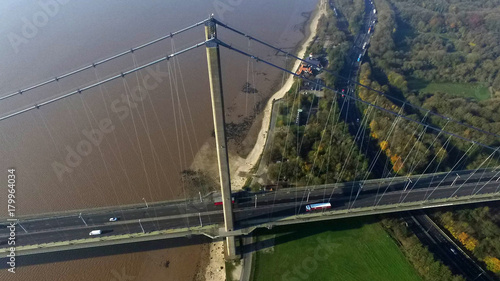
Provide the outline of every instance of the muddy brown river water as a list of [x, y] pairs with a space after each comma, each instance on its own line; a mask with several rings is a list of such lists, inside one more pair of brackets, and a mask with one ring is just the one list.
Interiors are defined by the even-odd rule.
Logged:
[[[150, 202], [184, 197], [185, 191], [180, 181], [180, 171], [189, 168], [200, 147], [209, 140], [213, 129], [204, 48], [199, 48], [169, 61], [39, 109], [0, 122], [0, 174], [6, 175], [7, 168], [15, 168], [17, 176], [17, 215], [139, 203], [144, 199]], [[301, 29], [316, 4], [316, 0], [247, 0], [95, 1], [50, 0], [38, 1], [0, 1], [0, 97], [129, 49], [204, 19], [212, 13], [222, 21], [279, 47], [293, 50], [304, 36]], [[67, 253], [18, 259], [16, 275], [1, 269], [0, 280], [192, 280], [205, 255], [198, 241], [187, 240], [176, 243], [166, 241], [155, 244], [121, 246], [120, 250], [96, 247], [81, 254]], [[0, 115], [6, 114], [88, 85], [204, 40], [203, 27], [192, 30], [97, 67], [40, 88], [0, 101]], [[251, 116], [281, 81], [282, 73], [226, 50], [221, 50], [227, 121], [238, 123]], [[220, 39], [281, 65], [285, 64], [285, 57], [220, 28]], [[0, 190], [0, 218], [6, 216], [6, 190]], [[257, 90], [249, 93], [242, 91], [246, 83]], [[66, 254], [70, 261], [46, 262], [65, 259]], [[104, 251], [110, 251], [109, 255], [101, 256]], [[147, 90], [137, 91], [139, 85]]]

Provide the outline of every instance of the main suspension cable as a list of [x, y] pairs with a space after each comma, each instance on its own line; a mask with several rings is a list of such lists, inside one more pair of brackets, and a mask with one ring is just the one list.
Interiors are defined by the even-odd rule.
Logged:
[[121, 78], [126, 77], [124, 76], [148, 67], [169, 59], [199, 47], [205, 45], [206, 42], [204, 41], [182, 50], [163, 57], [140, 66], [121, 73], [100, 81], [95, 83], [54, 98], [48, 100], [38, 104], [33, 105], [6, 115], [0, 116], [0, 121], [2, 121], [23, 113], [39, 108], [63, 99], [76, 94], [80, 94], [87, 90], [91, 89], [108, 82]]
[[[387, 94], [381, 91], [376, 90], [359, 82], [346, 77], [325, 68], [322, 68], [322, 70], [329, 73], [334, 76], [342, 79], [347, 81], [347, 83], [353, 83], [357, 85], [365, 88], [371, 91], [373, 91], [385, 97], [398, 102], [408, 105], [413, 108], [423, 111], [427, 111], [431, 114], [438, 117], [466, 127], [470, 129], [499, 138], [500, 138], [500, 135], [490, 132], [484, 130], [468, 124], [462, 122], [435, 112], [429, 110], [416, 105], [411, 104], [407, 102]], [[252, 36], [242, 32], [223, 23], [215, 19], [214, 19], [217, 24], [225, 28], [238, 34], [246, 37], [259, 43], [275, 50], [282, 53], [290, 56], [302, 62], [308, 63], [307, 61], [293, 54], [283, 50]]]
[[[458, 135], [454, 133], [442, 130], [438, 128], [421, 122], [417, 120], [412, 119], [407, 116], [397, 113], [382, 107], [363, 100], [354, 96], [346, 95], [345, 98], [351, 99], [396, 116], [421, 125], [438, 132], [442, 132], [446, 134], [468, 142], [472, 142], [477, 144], [480, 146], [496, 151], [496, 148], [464, 137]], [[292, 75], [300, 78], [308, 82], [318, 85], [319, 83], [313, 80], [306, 78], [291, 71], [282, 67], [276, 65], [272, 63], [253, 55], [245, 52], [223, 42], [217, 39], [211, 39], [216, 40], [218, 44], [224, 47], [236, 52], [254, 59], [258, 62], [262, 62], [268, 65], [278, 69], [286, 72]], [[321, 86], [331, 90], [338, 95], [340, 94], [337, 90], [325, 85]], [[451, 121], [449, 118], [446, 120]]]
[[174, 32], [172, 32], [167, 35], [158, 38], [138, 46], [114, 55], [78, 69], [55, 77], [53, 78], [37, 84], [17, 91], [12, 93], [0, 96], [0, 101], [7, 99], [14, 96], [19, 95], [40, 87], [60, 80], [81, 72], [88, 69], [93, 68], [97, 66], [113, 60], [128, 54], [132, 54], [133, 52], [141, 49], [151, 45], [187, 31], [199, 26], [205, 23], [208, 19], [204, 20]]

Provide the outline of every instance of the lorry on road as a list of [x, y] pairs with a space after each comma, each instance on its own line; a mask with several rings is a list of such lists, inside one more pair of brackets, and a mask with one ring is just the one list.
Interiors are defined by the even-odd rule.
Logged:
[[331, 208], [331, 204], [329, 203], [316, 203], [318, 204], [314, 204], [306, 205], [306, 212], [314, 211], [319, 210], [329, 209]]
[[102, 230], [93, 230], [88, 234], [91, 236], [98, 235], [102, 234]]

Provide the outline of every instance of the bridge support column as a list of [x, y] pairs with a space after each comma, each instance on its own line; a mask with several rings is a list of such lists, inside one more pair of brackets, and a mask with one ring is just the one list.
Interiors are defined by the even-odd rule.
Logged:
[[[216, 38], [217, 38], [216, 25], [215, 21], [210, 20], [205, 23], [206, 46], [207, 60], [213, 113], [216, 144], [221, 189], [223, 205], [223, 210], [225, 225], [225, 231], [230, 232], [234, 230], [230, 176], [228, 157], [227, 144], [225, 133], [225, 118], [223, 97], [221, 69], [220, 63], [219, 48]], [[235, 236], [226, 237], [227, 255], [228, 260], [236, 258], [236, 249]]]

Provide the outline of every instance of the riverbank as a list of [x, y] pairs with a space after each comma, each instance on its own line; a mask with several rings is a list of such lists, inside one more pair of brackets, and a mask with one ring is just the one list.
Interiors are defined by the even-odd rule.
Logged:
[[195, 281], [217, 281], [226, 280], [224, 254], [224, 242], [220, 241], [216, 241], [218, 242], [213, 242], [208, 245], [203, 246], [205, 250], [208, 254], [208, 259], [201, 263], [199, 268], [197, 268], [198, 271], [196, 275]]
[[[238, 157], [240, 156], [233, 157], [230, 161], [230, 166], [232, 167], [231, 184], [233, 190], [238, 190], [242, 188], [251, 170], [257, 163], [263, 151], [267, 136], [270, 120], [273, 102], [273, 100], [282, 98], [291, 87], [293, 83], [294, 76], [289, 75], [283, 86], [278, 91], [274, 93], [268, 101], [263, 113], [261, 113], [262, 117], [261, 127], [257, 135], [257, 139], [255, 145], [246, 158]], [[304, 57], [307, 48], [315, 38], [319, 20], [322, 15], [326, 15], [327, 4], [327, 0], [320, 0], [316, 9], [312, 16], [309, 20], [308, 29], [306, 29], [306, 38], [303, 42], [297, 54], [298, 57]], [[297, 69], [301, 63], [297, 59], [293, 65], [293, 70]]]
[[[260, 122], [260, 129], [258, 133], [256, 142], [246, 159], [235, 154], [230, 154], [231, 182], [232, 190], [238, 190], [242, 188], [250, 171], [257, 163], [263, 151], [267, 136], [273, 103], [273, 100], [282, 98], [293, 84], [293, 76], [289, 75], [284, 85], [270, 97], [263, 112], [256, 118], [255, 122]], [[217, 242], [210, 246], [210, 252], [209, 262], [200, 275], [204, 276], [206, 281], [211, 280], [225, 280], [224, 270], [220, 270], [225, 266], [223, 254], [221, 255], [223, 242]], [[205, 143], [196, 156], [191, 168], [204, 170], [213, 175], [218, 175], [217, 165], [213, 165], [216, 154], [214, 149], [210, 149], [216, 144], [212, 138], [209, 142]], [[316, 9], [308, 21], [305, 37], [301, 45], [297, 54], [298, 57], [304, 57], [307, 48], [315, 38], [319, 19], [326, 13], [327, 2], [324, 0], [320, 0]], [[300, 62], [297, 60], [294, 64], [292, 69], [298, 69]]]
[[[267, 137], [267, 133], [270, 122], [273, 100], [282, 98], [291, 87], [293, 83], [293, 76], [289, 75], [283, 86], [276, 91], [269, 99], [263, 111], [255, 118], [254, 123], [249, 132], [250, 138], [256, 138], [255, 142], [246, 158], [240, 156], [235, 152], [229, 150], [229, 157], [231, 176], [231, 184], [232, 190], [238, 190], [242, 189], [252, 168], [256, 165], [263, 151]], [[202, 170], [213, 177], [217, 181], [219, 174], [217, 162], [217, 156], [215, 148], [215, 139], [212, 138], [205, 142], [196, 155], [190, 167], [193, 170]], [[304, 33], [305, 37], [301, 42], [296, 55], [303, 58], [307, 49], [316, 36], [318, 23], [321, 16], [326, 14], [328, 4], [326, 0], [319, 0], [317, 7], [306, 21]], [[293, 65], [293, 71], [299, 67], [300, 61], [296, 60]]]
[[[293, 83], [293, 76], [289, 75], [286, 81], [281, 88], [274, 93], [269, 99], [264, 110], [253, 122], [260, 122], [260, 127], [255, 144], [246, 158], [241, 157], [234, 153], [230, 153], [231, 184], [233, 190], [240, 190], [244, 185], [250, 171], [257, 163], [264, 148], [267, 136], [267, 132], [269, 127], [272, 108], [273, 100], [282, 98], [291, 87]], [[225, 275], [225, 270], [222, 270], [225, 266], [223, 254], [223, 242], [219, 242], [210, 244], [208, 263], [204, 268], [200, 268], [201, 272], [197, 276], [205, 276], [205, 281], [218, 280], [226, 280]], [[210, 175], [218, 175], [218, 166], [214, 165], [216, 157], [215, 144], [215, 140], [211, 139], [205, 143], [197, 154], [190, 169], [198, 170], [198, 169], [206, 171]], [[327, 4], [326, 0], [320, 0], [317, 7], [306, 24], [305, 37], [300, 46], [297, 53], [297, 57], [304, 57], [307, 48], [315, 38], [319, 20], [326, 12]], [[300, 61], [296, 60], [292, 69], [298, 69]]]

